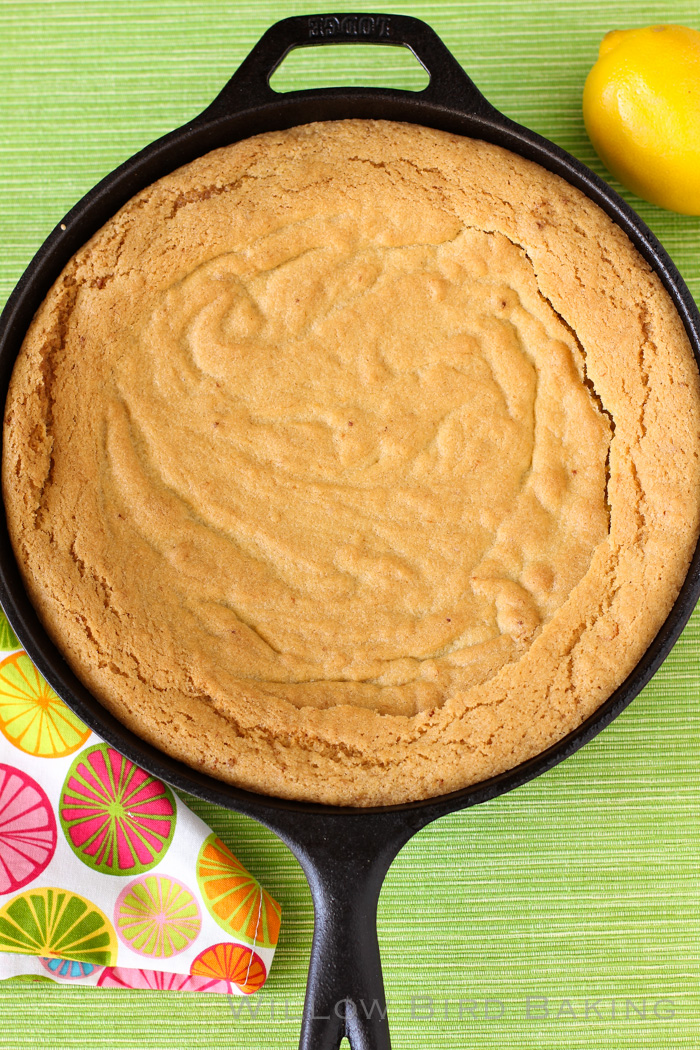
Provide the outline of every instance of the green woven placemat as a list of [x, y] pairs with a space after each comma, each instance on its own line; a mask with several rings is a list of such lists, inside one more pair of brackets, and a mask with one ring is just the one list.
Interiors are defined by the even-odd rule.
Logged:
[[[389, 873], [380, 902], [380, 937], [395, 1048], [545, 1050], [694, 1048], [700, 1037], [700, 892], [700, 716], [700, 618], [697, 614], [654, 682], [606, 732], [557, 769], [510, 795], [427, 828], [404, 849]], [[5, 298], [40, 243], [71, 205], [118, 162], [202, 109], [274, 19], [315, 10], [308, 3], [222, 0], [3, 0], [0, 11], [0, 298]], [[312, 930], [311, 899], [299, 866], [273, 835], [245, 819], [194, 800], [191, 804], [284, 905], [282, 937], [271, 976], [261, 995], [232, 1005], [225, 997], [0, 984], [0, 1048], [44, 1047], [142, 1048], [271, 1048], [296, 1046]], [[697, 0], [633, 3], [629, 0], [446, 1], [379, 5], [384, 11], [416, 14], [432, 24], [490, 100], [507, 114], [558, 142], [603, 175], [583, 130], [579, 93], [606, 30], [661, 21], [700, 26]], [[285, 87], [360, 82], [402, 87], [419, 87], [420, 75], [401, 52], [327, 50], [299, 53], [283, 72]], [[700, 298], [700, 220], [675, 216], [628, 197], [666, 246], [696, 296]], [[374, 6], [360, 0], [339, 9], [370, 12]]]

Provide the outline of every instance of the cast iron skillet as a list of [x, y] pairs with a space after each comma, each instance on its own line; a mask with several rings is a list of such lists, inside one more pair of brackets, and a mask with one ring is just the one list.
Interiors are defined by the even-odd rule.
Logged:
[[[260, 132], [328, 119], [375, 118], [412, 122], [490, 141], [538, 162], [582, 190], [619, 224], [661, 279], [676, 306], [700, 363], [700, 316], [683, 281], [657, 239], [622, 199], [582, 164], [549, 141], [507, 119], [486, 101], [433, 31], [424, 23], [407, 15], [336, 15], [286, 18], [269, 29], [211, 105], [200, 116], [147, 147], [108, 176], [73, 208], [42, 246], [13, 293], [0, 320], [0, 397], [4, 403], [12, 367], [32, 316], [69, 258], [134, 194], [176, 168], [213, 149]], [[143, 742], [112, 717], [74, 676], [43, 629], [24, 591], [2, 514], [0, 524], [0, 599], [20, 640], [48, 682], [95, 732], [138, 764], [176, 787], [256, 819], [276, 833], [297, 856], [309, 881], [315, 908], [315, 926], [300, 1046], [304, 1050], [336, 1050], [346, 1033], [354, 1050], [388, 1050], [390, 1043], [376, 930], [376, 912], [380, 886], [392, 860], [412, 835], [442, 815], [490, 800], [553, 768], [607, 726], [649, 681], [677, 639], [700, 594], [700, 548], [695, 555], [680, 594], [666, 622], [630, 676], [597, 712], [559, 743], [515, 769], [470, 788], [422, 802], [365, 810], [298, 803], [254, 794], [219, 782], [178, 762]], [[421, 92], [363, 88], [317, 89], [278, 94], [269, 87], [269, 76], [293, 47], [340, 42], [380, 43], [407, 46], [430, 74], [430, 84]]]

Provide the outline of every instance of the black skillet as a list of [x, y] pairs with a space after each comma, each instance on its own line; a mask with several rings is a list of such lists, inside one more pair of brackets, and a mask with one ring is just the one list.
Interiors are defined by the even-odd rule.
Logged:
[[[337, 15], [286, 18], [269, 29], [213, 103], [197, 118], [155, 142], [114, 171], [80, 201], [46, 240], [12, 294], [0, 321], [0, 397], [4, 403], [12, 367], [33, 314], [70, 257], [134, 194], [174, 169], [215, 148], [260, 132], [328, 119], [375, 118], [411, 122], [490, 141], [538, 162], [582, 190], [618, 223], [659, 276], [674, 301], [700, 363], [700, 316], [679, 273], [653, 234], [623, 200], [586, 167], [552, 143], [506, 118], [486, 101], [433, 31], [424, 23], [407, 15]], [[413, 834], [443, 815], [492, 799], [552, 768], [596, 735], [639, 693], [669, 653], [700, 595], [700, 547], [696, 552], [680, 594], [666, 622], [630, 676], [596, 713], [558, 744], [507, 773], [453, 794], [401, 806], [358, 810], [291, 802], [246, 792], [203, 775], [149, 746], [114, 719], [74, 676], [42, 628], [24, 590], [2, 517], [0, 528], [0, 599], [24, 647], [51, 685], [95, 732], [131, 759], [176, 787], [257, 820], [277, 834], [297, 856], [309, 881], [315, 908], [315, 926], [300, 1046], [305, 1050], [336, 1050], [346, 1033], [354, 1050], [388, 1050], [390, 1043], [376, 930], [377, 903], [382, 881], [394, 857]], [[430, 83], [422, 92], [361, 88], [317, 89], [277, 94], [269, 86], [270, 75], [292, 48], [349, 41], [407, 46], [430, 74]]]

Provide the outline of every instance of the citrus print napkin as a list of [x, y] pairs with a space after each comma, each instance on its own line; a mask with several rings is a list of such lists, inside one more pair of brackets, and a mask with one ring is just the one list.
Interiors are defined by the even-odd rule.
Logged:
[[165, 785], [101, 741], [68, 708], [35, 669], [0, 610], [0, 980], [31, 974], [61, 983], [78, 981], [99, 986], [252, 994], [264, 984], [273, 957], [280, 926], [280, 907], [209, 828]]

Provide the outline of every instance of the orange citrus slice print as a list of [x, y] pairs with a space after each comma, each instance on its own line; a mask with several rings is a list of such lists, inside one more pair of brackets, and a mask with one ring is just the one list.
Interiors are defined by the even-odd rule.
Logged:
[[38, 672], [25, 652], [20, 650], [0, 662], [0, 732], [20, 751], [33, 756], [45, 758], [59, 758], [70, 754], [82, 747], [92, 733], [63, 702]]
[[277, 944], [281, 921], [281, 908], [218, 838], [213, 833], [204, 842], [197, 858], [197, 881], [207, 908], [214, 919], [226, 932], [241, 940], [267, 948], [272, 948]]
[[261, 958], [249, 948], [225, 942], [211, 946], [203, 951], [193, 962], [190, 969], [191, 975], [226, 981], [235, 984], [243, 994], [251, 994], [259, 989], [264, 983], [267, 975], [265, 966]]

